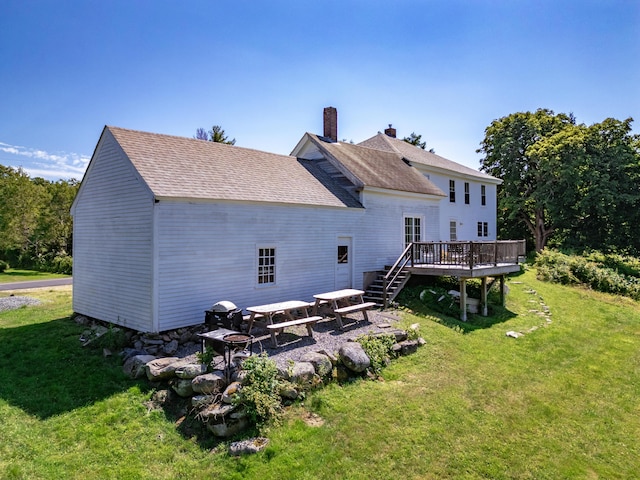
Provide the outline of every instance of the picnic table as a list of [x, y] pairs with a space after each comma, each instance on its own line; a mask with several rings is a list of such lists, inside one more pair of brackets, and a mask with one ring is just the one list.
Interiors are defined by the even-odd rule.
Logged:
[[[362, 311], [365, 320], [368, 321], [367, 311], [377, 305], [375, 302], [364, 302], [363, 297], [364, 291], [353, 289], [343, 289], [314, 295], [315, 301], [313, 313], [314, 315], [318, 312], [318, 307], [323, 303], [329, 303], [334, 314], [339, 327], [342, 331], [343, 328], [342, 315], [358, 311]], [[347, 303], [347, 306], [340, 306], [339, 302]]]
[[[251, 314], [248, 321], [248, 333], [250, 333], [255, 319], [263, 317], [266, 318], [267, 328], [270, 332], [272, 341], [274, 346], [278, 346], [277, 342], [276, 333], [281, 331], [286, 327], [297, 325], [305, 325], [310, 336], [313, 337], [312, 325], [323, 318], [319, 316], [309, 316], [308, 311], [310, 304], [307, 302], [296, 300], [291, 300], [277, 303], [247, 307], [246, 310]], [[274, 316], [277, 314], [283, 314], [288, 320], [284, 322], [274, 322]], [[302, 311], [305, 315], [301, 318], [294, 318], [291, 312], [296, 310]]]

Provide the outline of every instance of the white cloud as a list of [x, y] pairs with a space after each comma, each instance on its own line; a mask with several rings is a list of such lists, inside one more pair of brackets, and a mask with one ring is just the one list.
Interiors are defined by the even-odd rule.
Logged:
[[78, 180], [82, 178], [90, 160], [89, 156], [74, 153], [60, 152], [50, 153], [43, 150], [13, 145], [2, 142], [0, 142], [0, 154], [0, 163], [14, 167], [21, 167], [29, 176], [34, 177], [40, 176], [50, 180], [67, 179], [74, 178]]

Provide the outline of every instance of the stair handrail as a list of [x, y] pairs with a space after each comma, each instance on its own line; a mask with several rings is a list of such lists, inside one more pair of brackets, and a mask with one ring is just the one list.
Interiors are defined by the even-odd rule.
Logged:
[[[383, 279], [383, 304], [384, 308], [388, 308], [388, 293], [389, 285], [392, 285], [400, 274], [408, 262], [413, 260], [413, 242], [408, 244], [406, 248], [386, 274]], [[397, 271], [394, 275], [394, 272], [397, 268]]]

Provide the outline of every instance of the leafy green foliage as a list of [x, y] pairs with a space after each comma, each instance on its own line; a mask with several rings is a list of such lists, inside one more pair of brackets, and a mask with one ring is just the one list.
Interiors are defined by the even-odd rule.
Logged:
[[550, 110], [540, 109], [535, 112], [516, 113], [494, 121], [485, 131], [485, 137], [478, 152], [483, 153], [482, 170], [505, 181], [498, 191], [498, 209], [499, 231], [501, 236], [518, 234], [524, 225], [534, 241], [536, 251], [540, 251], [548, 244], [581, 251], [587, 249], [640, 251], [640, 240], [633, 230], [640, 219], [640, 193], [637, 188], [640, 177], [640, 154], [638, 136], [631, 133], [631, 118], [621, 121], [610, 118], [590, 126], [577, 124], [573, 115], [557, 114]]
[[567, 285], [574, 284], [582, 284], [598, 291], [626, 296], [640, 301], [640, 270], [638, 269], [640, 262], [637, 258], [603, 254], [599, 252], [594, 252], [586, 256], [566, 255], [555, 250], [545, 249], [538, 256], [535, 263], [539, 279]]
[[214, 349], [207, 345], [204, 351], [200, 351], [196, 352], [196, 357], [198, 361], [202, 364], [207, 366], [207, 368], [210, 368], [212, 362], [217, 354]]
[[211, 130], [207, 131], [203, 128], [199, 128], [196, 130], [196, 134], [194, 138], [213, 142], [226, 144], [231, 145], [235, 145], [236, 141], [235, 138], [230, 140], [226, 135], [224, 129], [218, 125], [214, 125]]
[[8, 268], [9, 270], [9, 264], [6, 262], [2, 260], [0, 260], [0, 273], [4, 273]]
[[370, 367], [371, 371], [377, 375], [379, 375], [384, 367], [387, 366], [393, 353], [393, 346], [395, 343], [395, 336], [391, 334], [385, 334], [383, 335], [362, 335], [356, 338], [356, 341], [362, 345], [363, 349], [369, 358], [371, 363]]
[[282, 409], [281, 399], [279, 394], [280, 384], [277, 367], [274, 361], [268, 358], [266, 352], [246, 358], [241, 368], [246, 374], [242, 389], [235, 399], [235, 403], [243, 406], [250, 419], [259, 427], [264, 427], [271, 423], [277, 423], [280, 417]]
[[31, 179], [22, 169], [0, 166], [0, 257], [15, 266], [69, 274], [71, 270], [72, 228], [72, 219], [70, 215], [70, 208], [79, 187], [79, 182], [74, 180], [51, 182], [38, 177]]

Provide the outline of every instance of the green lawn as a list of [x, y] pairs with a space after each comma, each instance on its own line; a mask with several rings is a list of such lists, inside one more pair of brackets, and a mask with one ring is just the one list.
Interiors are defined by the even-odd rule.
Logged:
[[[103, 358], [100, 351], [81, 349], [77, 336], [82, 329], [67, 318], [70, 313], [70, 286], [38, 292], [47, 303], [0, 314], [0, 478], [161, 478], [351, 479], [445, 478], [480, 479], [636, 478], [640, 468], [640, 304], [622, 298], [537, 281], [532, 271], [508, 280], [510, 291], [506, 312], [484, 322], [485, 328], [469, 328], [454, 319], [407, 315], [406, 322], [419, 322], [427, 344], [414, 355], [396, 360], [383, 371], [384, 381], [363, 381], [343, 386], [333, 385], [309, 395], [303, 404], [290, 410], [282, 426], [270, 429], [270, 446], [261, 454], [238, 459], [227, 457], [225, 445], [193, 433], [171, 415], [149, 410], [142, 404], [152, 393], [146, 383], [124, 379], [115, 358]], [[325, 424], [313, 427], [303, 421], [311, 412], [320, 416]], [[518, 340], [504, 335], [509, 329], [526, 333]], [[543, 305], [549, 308], [552, 320], [549, 324], [542, 314]]]
[[68, 275], [59, 274], [35, 271], [31, 270], [11, 269], [7, 269], [7, 271], [0, 273], [0, 283], [8, 283], [24, 281], [30, 281], [51, 279], [68, 277]]

